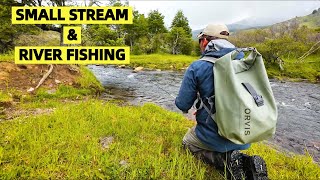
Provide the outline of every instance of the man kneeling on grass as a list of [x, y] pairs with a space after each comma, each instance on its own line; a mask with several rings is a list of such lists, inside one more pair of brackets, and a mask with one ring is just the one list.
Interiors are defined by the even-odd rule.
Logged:
[[[266, 167], [264, 160], [258, 156], [250, 156], [240, 153], [239, 150], [244, 150], [249, 148], [250, 144], [239, 145], [232, 142], [218, 134], [218, 126], [203, 107], [196, 112], [196, 117], [197, 125], [189, 130], [183, 138], [183, 146], [191, 151], [193, 155], [207, 163], [212, 165], [218, 170], [224, 173], [226, 169], [228, 179], [249, 179], [260, 180], [268, 179]], [[214, 64], [206, 61], [199, 60], [192, 63], [186, 71], [180, 89], [179, 93], [175, 101], [177, 107], [184, 112], [187, 113], [192, 106], [199, 93], [201, 99], [205, 100], [206, 98], [214, 95], [214, 75], [212, 71]], [[228, 41], [229, 31], [226, 25], [221, 25], [209, 24], [204, 30], [203, 32], [198, 35], [200, 48], [203, 56], [208, 56], [216, 58], [219, 58], [236, 49], [235, 46]], [[240, 53], [235, 59], [240, 59], [244, 57], [244, 53]]]

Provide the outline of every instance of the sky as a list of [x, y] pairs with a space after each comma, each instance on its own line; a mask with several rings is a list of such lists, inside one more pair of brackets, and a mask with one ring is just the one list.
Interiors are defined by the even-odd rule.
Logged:
[[132, 6], [141, 13], [147, 15], [152, 10], [158, 9], [165, 17], [164, 19], [166, 27], [169, 27], [177, 11], [181, 9], [186, 17], [188, 18], [190, 27], [195, 30], [204, 28], [208, 23], [221, 23], [228, 24], [236, 22], [246, 18], [253, 18], [276, 19], [283, 21], [298, 16], [304, 16], [312, 13], [313, 10], [320, 8], [320, 1], [249, 1], [186, 1], [156, 1], [152, 0], [147, 1], [129, 0], [129, 5]]

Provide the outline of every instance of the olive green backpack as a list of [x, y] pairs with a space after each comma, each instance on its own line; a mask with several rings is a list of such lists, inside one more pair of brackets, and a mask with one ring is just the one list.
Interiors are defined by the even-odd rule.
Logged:
[[[214, 73], [214, 78], [215, 96], [208, 98], [207, 104], [202, 102], [203, 106], [215, 121], [218, 127], [219, 134], [224, 137], [237, 144], [243, 144], [261, 141], [269, 138], [273, 136], [275, 132], [277, 119], [277, 108], [273, 94], [265, 68], [261, 54], [254, 48], [239, 48], [218, 59], [206, 56], [200, 59], [214, 63], [213, 69]], [[232, 60], [242, 51], [247, 51], [250, 53], [247, 57], [240, 60]], [[213, 106], [215, 106], [216, 112], [215, 114], [211, 114]]]

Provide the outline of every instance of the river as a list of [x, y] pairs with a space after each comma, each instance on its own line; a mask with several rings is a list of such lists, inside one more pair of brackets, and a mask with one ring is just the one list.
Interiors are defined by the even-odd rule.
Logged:
[[[319, 163], [320, 159], [320, 85], [302, 82], [282, 82], [274, 80], [270, 80], [271, 85], [276, 101], [278, 109], [278, 119], [276, 133], [273, 139], [268, 140], [269, 143], [274, 145], [281, 150], [300, 154], [304, 154], [306, 150], [312, 155], [315, 161]], [[183, 76], [183, 72], [165, 71], [142, 71], [134, 74], [131, 69], [122, 69], [111, 66], [97, 66], [93, 65], [88, 67], [107, 90], [101, 98], [108, 100], [113, 99], [126, 101], [131, 104], [138, 105], [148, 102], [153, 102], [169, 110], [181, 113], [175, 106], [174, 102], [174, 98], [178, 93]], [[192, 111], [185, 115], [190, 119], [195, 119], [192, 115]]]

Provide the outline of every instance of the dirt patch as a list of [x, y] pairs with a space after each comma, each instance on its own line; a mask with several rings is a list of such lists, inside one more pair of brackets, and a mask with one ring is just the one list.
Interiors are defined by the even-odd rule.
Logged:
[[0, 121], [3, 120], [11, 120], [21, 116], [34, 116], [39, 115], [48, 114], [52, 113], [55, 109], [56, 108], [52, 108], [40, 109], [40, 108], [25, 110], [26, 109], [21, 109], [13, 107], [10, 107], [5, 109], [0, 113], [3, 115], [4, 115], [2, 119], [0, 116]]
[[[5, 91], [9, 91], [13, 89], [19, 91], [23, 94], [26, 94], [28, 89], [36, 87], [38, 83], [46, 72], [48, 71], [49, 67], [48, 65], [17, 65], [13, 63], [9, 62], [0, 62], [0, 90]], [[53, 71], [41, 86], [42, 87], [46, 87], [51, 89], [55, 89], [59, 84], [76, 85], [76, 79], [80, 74], [79, 69], [77, 69], [77, 66], [63, 65], [54, 65]]]

